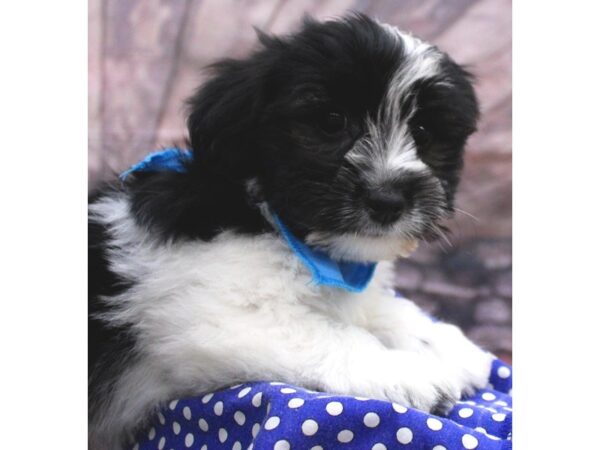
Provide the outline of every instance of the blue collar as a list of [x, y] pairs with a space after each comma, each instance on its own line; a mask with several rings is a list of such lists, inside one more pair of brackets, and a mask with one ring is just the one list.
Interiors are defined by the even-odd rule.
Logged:
[[310, 271], [312, 275], [312, 281], [317, 285], [327, 285], [332, 286], [356, 293], [361, 292], [367, 287], [373, 275], [376, 263], [366, 263], [334, 260], [324, 252], [316, 249], [311, 248], [292, 234], [288, 228], [282, 223], [278, 216], [274, 214], [273, 217], [276, 225], [279, 231], [283, 236], [292, 250]]
[[[293, 235], [276, 214], [273, 215], [276, 227], [291, 249], [309, 270], [312, 276], [312, 282], [317, 285], [323, 285], [332, 286], [352, 292], [362, 292], [367, 286], [372, 278], [376, 264], [335, 260], [322, 251], [311, 248]], [[185, 162], [192, 160], [192, 151], [175, 148], [170, 148], [152, 153], [119, 176], [123, 180], [130, 174], [134, 172], [142, 172], [170, 170], [178, 172], [185, 172]]]
[[191, 151], [177, 148], [168, 148], [161, 151], [157, 151], [149, 154], [141, 161], [132, 166], [120, 175], [121, 180], [125, 180], [128, 175], [134, 172], [152, 172], [165, 171], [169, 170], [179, 172], [185, 172], [185, 162], [191, 161], [193, 155]]

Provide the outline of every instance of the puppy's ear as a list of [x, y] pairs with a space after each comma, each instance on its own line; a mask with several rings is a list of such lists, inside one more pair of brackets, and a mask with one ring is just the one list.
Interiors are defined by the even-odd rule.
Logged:
[[258, 28], [258, 27], [254, 26], [253, 28], [256, 34], [257, 38], [260, 43], [265, 48], [274, 48], [281, 47], [284, 43], [278, 38], [276, 36], [270, 35]]
[[208, 165], [215, 171], [229, 177], [239, 179], [254, 176], [257, 168], [256, 129], [263, 103], [264, 70], [252, 58], [247, 60], [224, 60], [213, 65], [214, 77], [203, 86], [188, 100], [189, 114], [187, 123], [191, 145], [194, 152], [194, 160], [196, 164]]

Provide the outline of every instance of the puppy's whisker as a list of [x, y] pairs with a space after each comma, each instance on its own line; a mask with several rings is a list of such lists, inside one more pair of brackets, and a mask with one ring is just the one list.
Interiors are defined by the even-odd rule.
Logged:
[[481, 220], [477, 217], [470, 213], [457, 207], [453, 207], [455, 211], [464, 215], [470, 218], [479, 223]]

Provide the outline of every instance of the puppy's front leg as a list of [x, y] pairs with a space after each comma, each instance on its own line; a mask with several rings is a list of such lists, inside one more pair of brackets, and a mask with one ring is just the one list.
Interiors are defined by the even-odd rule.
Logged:
[[459, 398], [460, 392], [446, 380], [442, 366], [436, 359], [413, 352], [386, 348], [377, 338], [362, 328], [337, 322], [333, 323], [315, 315], [302, 317], [302, 325], [288, 321], [285, 328], [266, 327], [262, 330], [248, 330], [244, 336], [237, 334], [242, 339], [232, 342], [228, 362], [249, 371], [244, 375], [244, 379], [263, 379], [266, 375], [270, 379], [283, 381], [326, 392], [387, 400], [429, 411], [442, 405], [446, 406]]
[[325, 355], [315, 381], [325, 391], [392, 401], [426, 411], [445, 410], [459, 399], [461, 393], [457, 386], [451, 383], [445, 375], [444, 366], [436, 359], [424, 354], [396, 349], [389, 349], [371, 342], [366, 339], [352, 339], [349, 345], [342, 343], [337, 349], [333, 348]]
[[486, 386], [490, 372], [491, 364], [494, 357], [481, 349], [467, 339], [459, 328], [453, 325], [435, 321], [422, 312], [413, 302], [390, 295], [380, 294], [369, 302], [369, 311], [363, 315], [366, 319], [365, 327], [389, 348], [406, 350], [436, 359], [440, 365], [447, 382], [453, 386], [452, 390], [457, 390], [464, 395], [470, 395], [476, 390]]

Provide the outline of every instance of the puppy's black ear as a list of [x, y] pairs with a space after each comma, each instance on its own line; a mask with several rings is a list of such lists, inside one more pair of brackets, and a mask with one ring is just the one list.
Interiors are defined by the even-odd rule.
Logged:
[[246, 60], [223, 60], [211, 66], [215, 75], [188, 100], [189, 114], [187, 122], [191, 145], [194, 152], [194, 160], [196, 164], [208, 165], [211, 169], [228, 177], [239, 179], [254, 176], [257, 166], [256, 129], [263, 103], [264, 84], [264, 71], [254, 58]]
[[268, 48], [277, 47], [282, 45], [282, 41], [278, 38], [272, 35], [270, 35], [258, 28], [259, 27], [254, 26], [253, 28], [256, 34], [258, 40], [263, 47]]

